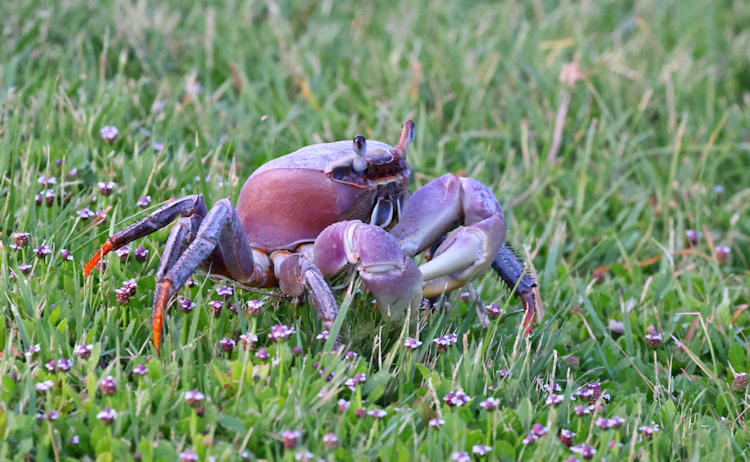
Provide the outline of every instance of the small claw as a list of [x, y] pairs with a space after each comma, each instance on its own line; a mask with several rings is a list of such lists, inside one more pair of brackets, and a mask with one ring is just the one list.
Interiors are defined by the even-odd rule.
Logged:
[[101, 248], [91, 259], [87, 264], [84, 269], [84, 275], [89, 276], [91, 272], [100, 261], [103, 257], [114, 249], [110, 238]]

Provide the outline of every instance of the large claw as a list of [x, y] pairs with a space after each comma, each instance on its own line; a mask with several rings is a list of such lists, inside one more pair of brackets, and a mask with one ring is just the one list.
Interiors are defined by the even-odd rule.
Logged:
[[355, 265], [367, 288], [372, 292], [383, 315], [387, 317], [399, 319], [410, 305], [415, 315], [422, 302], [422, 274], [412, 259], [404, 255], [399, 245], [393, 237], [381, 228], [358, 221], [344, 221], [332, 225], [325, 229], [317, 239], [314, 246], [314, 254], [315, 264], [326, 277], [334, 276], [350, 265]]
[[415, 255], [423, 251], [439, 238], [461, 223], [465, 226], [453, 232], [437, 249], [432, 259], [419, 267], [425, 280], [424, 297], [432, 297], [462, 286], [487, 271], [501, 247], [506, 236], [506, 222], [501, 208], [497, 200], [487, 187], [475, 180], [447, 174], [433, 181], [416, 191], [406, 203], [400, 223], [391, 231], [407, 255]]

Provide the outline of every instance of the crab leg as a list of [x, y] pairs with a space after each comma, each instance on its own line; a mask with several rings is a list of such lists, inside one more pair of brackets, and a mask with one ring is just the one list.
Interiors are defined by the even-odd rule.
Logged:
[[321, 271], [308, 258], [301, 254], [294, 254], [284, 251], [279, 251], [272, 254], [276, 276], [279, 282], [279, 286], [282, 292], [290, 296], [299, 297], [306, 291], [310, 296], [313, 305], [322, 322], [324, 330], [330, 331], [332, 327], [339, 309], [337, 302]]
[[[507, 226], [502, 210], [497, 200], [488, 188], [476, 180], [447, 174], [429, 183], [415, 192], [406, 203], [400, 220], [390, 233], [399, 241], [405, 255], [413, 256], [422, 252], [459, 224], [464, 224], [444, 240], [433, 253], [433, 258], [419, 267], [425, 281], [424, 296], [429, 298], [460, 287], [484, 273], [496, 261], [496, 269], [511, 290], [523, 273], [523, 266], [510, 249], [503, 247]], [[533, 320], [534, 306], [531, 291], [524, 283], [519, 285], [526, 312], [526, 318]], [[530, 332], [531, 326], [525, 321], [526, 331]]]
[[386, 317], [399, 318], [408, 307], [412, 306], [412, 313], [415, 315], [422, 302], [422, 275], [412, 259], [404, 255], [399, 245], [394, 238], [380, 227], [363, 223], [359, 220], [338, 222], [325, 229], [314, 243], [314, 254], [315, 264], [326, 277], [334, 276], [350, 265], [355, 265], [366, 286], [373, 294], [381, 311]]
[[178, 215], [187, 216], [195, 215], [206, 216], [207, 210], [202, 195], [191, 195], [170, 202], [153, 212], [145, 218], [110, 237], [84, 268], [84, 274], [88, 276], [98, 262], [107, 254], [133, 241], [163, 228], [173, 221]]
[[536, 284], [525, 270], [524, 265], [509, 245], [504, 243], [494, 260], [492, 264], [493, 269], [510, 289], [516, 297], [520, 298], [524, 308], [524, 326], [526, 335], [530, 335], [533, 328], [536, 309], [536, 303], [533, 291]]
[[217, 202], [203, 220], [194, 240], [164, 276], [157, 281], [157, 289], [159, 293], [155, 300], [152, 323], [154, 346], [160, 352], [163, 317], [170, 299], [184, 284], [190, 275], [205, 261], [210, 257], [218, 247], [228, 274], [239, 282], [258, 287], [265, 284], [269, 275], [270, 261], [262, 253], [251, 248], [243, 229], [242, 224], [229, 198]]
[[[156, 276], [156, 281], [161, 281], [166, 274], [175, 264], [188, 245], [193, 241], [204, 218], [198, 215], [192, 215], [192, 216], [181, 218], [172, 229], [166, 243]], [[151, 321], [153, 326], [156, 315], [156, 307], [161, 291], [161, 286], [157, 285], [154, 292]]]

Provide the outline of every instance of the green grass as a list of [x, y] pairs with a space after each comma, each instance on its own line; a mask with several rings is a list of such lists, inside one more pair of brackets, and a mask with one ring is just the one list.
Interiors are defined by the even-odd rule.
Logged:
[[[747, 305], [750, 301], [750, 5], [742, 0], [710, 1], [466, 2], [444, 0], [397, 2], [207, 2], [191, 7], [182, 2], [37, 2], [21, 0], [3, 5], [0, 51], [0, 256], [0, 342], [0, 460], [115, 460], [172, 461], [189, 448], [205, 460], [291, 460], [307, 451], [326, 460], [444, 460], [479, 443], [493, 448], [482, 460], [564, 460], [574, 454], [558, 440], [561, 428], [577, 433], [572, 442], [596, 448], [595, 460], [746, 460], [750, 454], [746, 390], [733, 384], [734, 374], [750, 370]], [[509, 224], [508, 240], [531, 253], [546, 313], [530, 341], [520, 336], [518, 304], [490, 273], [474, 282], [483, 303], [497, 302], [510, 313], [483, 329], [474, 306], [452, 293], [448, 308], [411, 325], [389, 324], [375, 311], [359, 280], [338, 280], [337, 298], [349, 306], [341, 326], [346, 349], [360, 355], [357, 362], [325, 352], [320, 323], [308, 304], [236, 289], [233, 302], [264, 299], [263, 315], [208, 314], [219, 281], [196, 274], [197, 285], [181, 292], [197, 304], [191, 315], [173, 307], [161, 360], [150, 345], [150, 307], [156, 269], [169, 228], [136, 242], [150, 251], [146, 263], [109, 257], [106, 272], [84, 280], [81, 268], [107, 236], [146, 214], [135, 201], [149, 194], [155, 206], [185, 194], [202, 193], [208, 202], [236, 197], [247, 175], [265, 162], [309, 144], [353, 138], [356, 133], [393, 144], [408, 117], [417, 123], [417, 137], [409, 152], [413, 190], [444, 173], [462, 171], [489, 186], [501, 201]], [[612, 397], [602, 414], [578, 417], [569, 396], [594, 380]], [[219, 339], [254, 331], [272, 359], [261, 362], [252, 351], [220, 352]], [[557, 164], [549, 161], [557, 111], [569, 93]], [[53, 205], [34, 205], [41, 175], [57, 177]], [[577, 57], [585, 78], [570, 88], [559, 80], [561, 68]], [[294, 325], [298, 333], [284, 343], [270, 344], [266, 333], [278, 323]], [[114, 290], [131, 277], [138, 282], [137, 294], [125, 306], [117, 305]], [[558, 408], [547, 406], [543, 384], [559, 383], [566, 398]], [[75, 212], [84, 208], [109, 211], [105, 225], [79, 220]], [[688, 228], [703, 232], [692, 255], [668, 256], [685, 248]], [[466, 406], [448, 407], [442, 397], [460, 389], [473, 398]], [[186, 390], [204, 392], [203, 417], [183, 399]], [[549, 428], [547, 436], [528, 446], [521, 443], [536, 422]], [[459, 341], [440, 355], [432, 339], [454, 331]], [[10, 249], [13, 232], [31, 232], [29, 245], [18, 252]], [[598, 416], [625, 418], [622, 427], [602, 430], [594, 424]], [[44, 364], [64, 357], [74, 362], [69, 372], [49, 372]], [[665, 337], [660, 347], [650, 348], [644, 335], [654, 326]], [[301, 431], [297, 449], [283, 449], [282, 433]], [[382, 420], [354, 415], [360, 407], [388, 411]], [[111, 146], [98, 132], [109, 124], [121, 132]], [[351, 393], [344, 382], [359, 371], [368, 379]], [[80, 344], [93, 344], [91, 358], [81, 360], [72, 350]], [[110, 197], [97, 193], [98, 180], [118, 183]], [[118, 412], [111, 426], [96, 417], [106, 406]], [[499, 409], [490, 413], [478, 405], [489, 396], [499, 399]], [[338, 436], [338, 449], [325, 449], [322, 437], [331, 432]], [[99, 384], [112, 375], [117, 393], [104, 395]], [[653, 422], [661, 428], [650, 440], [638, 429]], [[728, 245], [732, 255], [721, 263], [713, 247]], [[408, 336], [424, 342], [415, 352], [403, 347]], [[39, 259], [32, 250], [45, 243], [53, 252]], [[660, 262], [642, 268], [637, 261], [662, 254]], [[44, 394], [34, 388], [47, 379], [55, 384]], [[53, 421], [36, 418], [54, 409], [60, 417]], [[132, 373], [139, 363], [149, 368], [145, 377]], [[427, 426], [432, 417], [446, 421], [440, 429]], [[72, 262], [58, 258], [62, 248], [72, 251]], [[595, 268], [612, 266], [597, 283]], [[33, 266], [27, 275], [18, 268], [25, 261]], [[189, 92], [192, 81], [201, 85], [201, 93]], [[338, 399], [352, 402], [339, 414]], [[328, 383], [318, 370], [335, 373]]]

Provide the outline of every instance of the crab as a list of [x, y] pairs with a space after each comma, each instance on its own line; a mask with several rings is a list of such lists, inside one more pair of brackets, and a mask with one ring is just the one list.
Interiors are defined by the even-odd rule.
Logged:
[[[154, 348], [160, 353], [163, 320], [170, 301], [200, 265], [210, 274], [218, 274], [255, 288], [279, 287], [283, 293], [296, 298], [307, 293], [325, 330], [330, 330], [338, 312], [338, 303], [327, 281], [354, 267], [385, 318], [400, 319], [407, 310], [418, 314], [424, 298], [434, 298], [465, 285], [492, 268], [522, 302], [525, 314], [523, 321], [526, 336], [532, 333], [535, 312], [534, 283], [513, 250], [505, 241], [507, 226], [501, 206], [491, 191], [477, 180], [447, 173], [409, 194], [410, 167], [406, 157], [407, 146], [415, 139], [415, 125], [410, 119], [403, 124], [399, 140], [395, 146], [357, 136], [353, 140], [307, 146], [262, 165], [245, 181], [234, 208], [230, 198], [221, 199], [209, 210], [201, 195], [191, 195], [170, 201], [140, 221], [109, 237], [83, 270], [87, 277], [105, 254], [167, 226], [181, 215], [170, 233], [157, 271], [151, 321]], [[413, 258], [424, 252], [426, 261], [418, 267]]]

